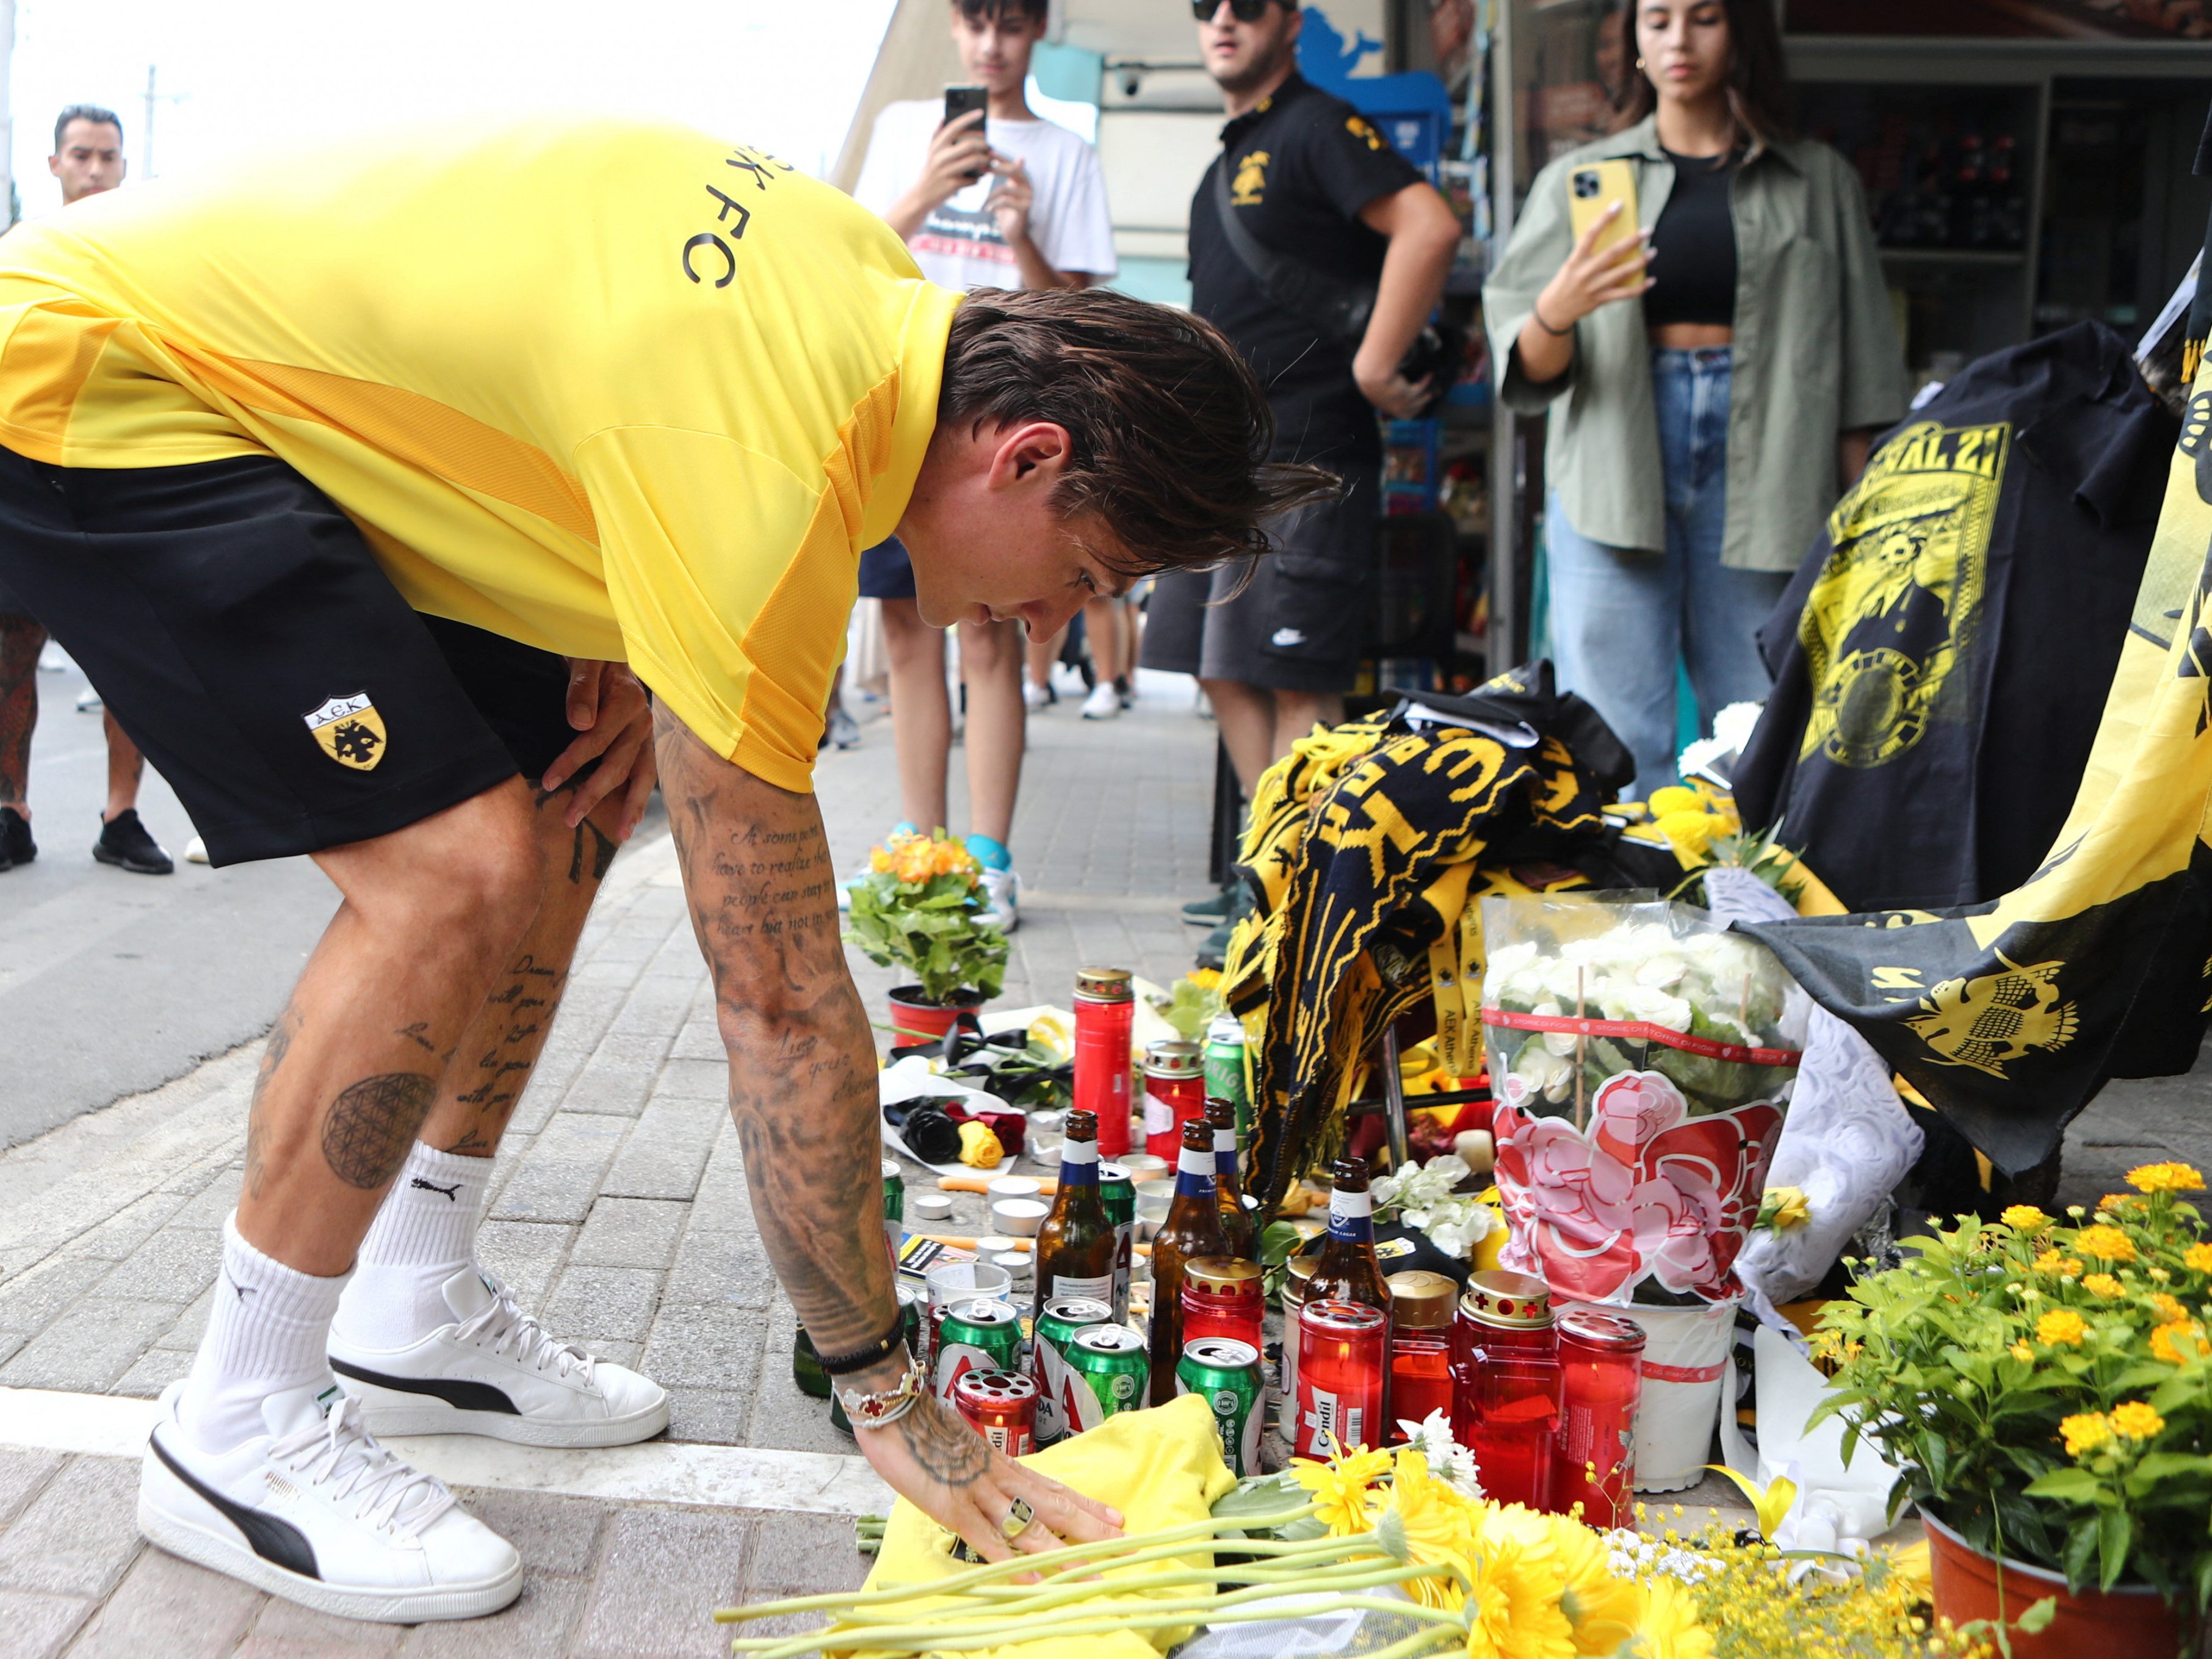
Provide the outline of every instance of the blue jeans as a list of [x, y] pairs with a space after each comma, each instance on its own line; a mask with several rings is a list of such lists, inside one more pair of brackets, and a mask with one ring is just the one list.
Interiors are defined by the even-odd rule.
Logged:
[[1571, 526], [1555, 495], [1547, 504], [1546, 527], [1553, 646], [1559, 684], [1593, 704], [1635, 757], [1638, 775], [1630, 794], [1641, 796], [1675, 781], [1678, 661], [1685, 661], [1705, 732], [1716, 712], [1730, 702], [1765, 700], [1771, 686], [1753, 641], [1755, 633], [1787, 588], [1791, 573], [1729, 569], [1720, 563], [1726, 512], [1726, 452], [1731, 373], [1729, 349], [1654, 349], [1650, 358], [1666, 492], [1666, 545], [1663, 554], [1613, 548], [1589, 540]]

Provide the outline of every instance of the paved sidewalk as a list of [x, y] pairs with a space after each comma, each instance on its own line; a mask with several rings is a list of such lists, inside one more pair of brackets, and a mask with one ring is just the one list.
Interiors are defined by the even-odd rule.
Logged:
[[[483, 1243], [484, 1258], [554, 1329], [659, 1378], [673, 1396], [669, 1436], [632, 1458], [519, 1452], [453, 1437], [410, 1444], [524, 1551], [531, 1577], [517, 1606], [492, 1620], [399, 1632], [318, 1618], [140, 1546], [132, 1521], [137, 1464], [120, 1455], [135, 1434], [85, 1429], [76, 1449], [6, 1449], [32, 1407], [41, 1422], [111, 1421], [97, 1395], [149, 1399], [188, 1368], [218, 1265], [219, 1230], [239, 1188], [246, 1104], [260, 1046], [250, 1043], [174, 1082], [0, 1155], [0, 1388], [52, 1392], [0, 1399], [0, 1656], [158, 1652], [165, 1659], [373, 1652], [678, 1656], [726, 1651], [713, 1606], [856, 1584], [865, 1571], [846, 1516], [889, 1502], [847, 1439], [789, 1382], [793, 1316], [768, 1269], [726, 1104], [726, 1071], [670, 845], [665, 838], [619, 857], [586, 936], [559, 1023], [503, 1146]], [[1079, 962], [1110, 961], [1164, 982], [1186, 969], [1195, 939], [1174, 915], [1181, 900], [1202, 893], [1214, 729], [1192, 714], [1189, 682], [1161, 678], [1121, 721], [1082, 723], [1070, 701], [1033, 720], [1024, 798], [1012, 840], [1029, 890], [1003, 1000], [1066, 1002]], [[818, 788], [840, 869], [851, 869], [896, 815], [888, 726], [872, 721], [859, 750], [823, 756]], [[855, 957], [856, 976], [878, 1018], [893, 975]], [[687, 1456], [690, 1447], [756, 1448], [763, 1458]], [[963, 752], [954, 752], [954, 817], [961, 818]]]

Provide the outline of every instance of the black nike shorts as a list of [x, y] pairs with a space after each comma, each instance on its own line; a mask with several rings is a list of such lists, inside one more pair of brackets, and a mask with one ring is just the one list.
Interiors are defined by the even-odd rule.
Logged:
[[520, 775], [535, 780], [575, 735], [566, 721], [567, 665], [559, 657], [465, 625], [416, 613], [378, 565], [357, 528], [332, 501], [291, 467], [266, 456], [152, 469], [62, 469], [0, 449], [0, 583], [81, 665], [120, 724], [177, 792], [216, 865], [301, 854], [393, 832]]

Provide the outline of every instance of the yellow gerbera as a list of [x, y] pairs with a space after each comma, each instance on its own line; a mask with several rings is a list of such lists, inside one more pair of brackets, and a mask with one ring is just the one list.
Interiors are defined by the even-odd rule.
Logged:
[[2191, 1358], [2212, 1357], [2212, 1341], [2208, 1341], [2202, 1328], [2194, 1322], [2185, 1319], [2158, 1327], [2152, 1333], [2150, 1341], [2152, 1354], [2157, 1358], [2178, 1364]]
[[2067, 1416], [2059, 1425], [2067, 1455], [2078, 1461], [2087, 1454], [2100, 1449], [2110, 1443], [2113, 1437], [2112, 1425], [2102, 1413], [2089, 1413]]
[[2051, 1218], [2033, 1205], [2016, 1204], [2008, 1206], [2001, 1212], [2000, 1221], [2019, 1231], [2034, 1231], [2050, 1224]]
[[1613, 1656], [1634, 1635], [1642, 1611], [1643, 1592], [1638, 1583], [1616, 1577], [1611, 1571], [1609, 1548], [1593, 1529], [1567, 1516], [1551, 1516], [1549, 1531], [1555, 1557], [1564, 1575], [1560, 1607], [1570, 1621], [1576, 1653], [1586, 1656]]
[[1547, 1537], [1532, 1547], [1524, 1535], [1517, 1517], [1505, 1518], [1504, 1510], [1492, 1509], [1476, 1537], [1479, 1621], [1498, 1623], [1489, 1637], [1498, 1659], [1575, 1659], [1572, 1626], [1561, 1607], [1564, 1577]]
[[2126, 1177], [2129, 1183], [2144, 1194], [2161, 1192], [2193, 1192], [2205, 1190], [2206, 1182], [2202, 1174], [2189, 1164], [2176, 1162], [2166, 1162], [2140, 1166], [2129, 1171]]
[[1328, 1463], [1295, 1459], [1291, 1468], [1294, 1479], [1316, 1502], [1316, 1517], [1325, 1524], [1332, 1535], [1347, 1535], [1370, 1531], [1382, 1500], [1370, 1491], [1375, 1482], [1391, 1465], [1391, 1455], [1386, 1451], [1357, 1449]]
[[2080, 1315], [2070, 1310], [2062, 1310], [2045, 1314], [2039, 1319], [2036, 1329], [2037, 1340], [2049, 1346], [2066, 1345], [2080, 1346], [2087, 1334], [2087, 1326]]
[[[1431, 1476], [1424, 1453], [1409, 1446], [1398, 1451], [1394, 1469], [1390, 1507], [1403, 1525], [1413, 1561], [1419, 1565], [1448, 1564], [1473, 1577], [1470, 1559], [1475, 1549], [1471, 1502], [1452, 1486]], [[1465, 1604], [1466, 1588], [1455, 1577], [1430, 1577], [1407, 1581], [1401, 1588], [1423, 1605], [1453, 1612]]]
[[2114, 1407], [2108, 1416], [2111, 1429], [2117, 1434], [2130, 1440], [2148, 1440], [2160, 1433], [2166, 1425], [2165, 1420], [2147, 1401], [2129, 1401]]
[[2182, 1259], [2185, 1267], [2198, 1272], [2212, 1273], [2212, 1243], [2200, 1243], [2191, 1246], [2184, 1252]]
[[2107, 1262], [2130, 1262], [2136, 1260], [2136, 1248], [2128, 1235], [2118, 1227], [2100, 1224], [2085, 1229], [2075, 1237], [2075, 1245], [2083, 1254]]
[[1711, 1659], [1714, 1652], [1714, 1638], [1699, 1620], [1692, 1591], [1680, 1581], [1664, 1574], [1654, 1577], [1644, 1590], [1641, 1625], [1633, 1650], [1639, 1659]]
[[2109, 1299], [2116, 1297], [2122, 1294], [2123, 1288], [2118, 1280], [2109, 1273], [2099, 1273], [2087, 1275], [2081, 1281], [2082, 1287], [2100, 1298]]

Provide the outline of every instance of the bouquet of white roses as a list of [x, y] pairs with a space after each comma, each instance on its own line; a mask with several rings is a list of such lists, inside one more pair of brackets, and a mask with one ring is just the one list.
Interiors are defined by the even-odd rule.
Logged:
[[1740, 1293], [1732, 1265], [1758, 1209], [1799, 1054], [1782, 1027], [1792, 981], [1762, 945], [1729, 932], [1704, 911], [1664, 901], [1558, 894], [1484, 901], [1483, 928], [1489, 951], [1482, 1012], [1492, 1079], [1498, 1183], [1513, 1235], [1506, 1264], [1544, 1275], [1556, 1297], [1589, 1301], [1718, 1301]]

